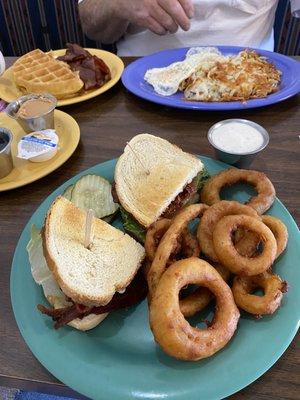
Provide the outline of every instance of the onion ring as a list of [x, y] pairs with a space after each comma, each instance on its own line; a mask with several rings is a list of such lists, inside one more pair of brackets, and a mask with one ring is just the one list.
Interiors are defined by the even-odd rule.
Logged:
[[247, 204], [261, 214], [268, 210], [273, 203], [276, 195], [274, 187], [272, 183], [263, 172], [231, 168], [227, 170], [223, 171], [212, 177], [206, 182], [201, 192], [201, 199], [203, 203], [210, 205], [214, 204], [220, 201], [220, 192], [222, 188], [240, 182], [245, 182], [253, 186], [257, 192], [257, 196], [252, 197]]
[[[277, 250], [276, 259], [280, 256], [286, 248], [288, 240], [288, 232], [286, 227], [282, 221], [277, 218], [267, 215], [262, 216], [262, 221], [272, 232], [276, 240], [277, 244]], [[253, 257], [256, 255], [257, 251], [260, 241], [258, 236], [252, 232], [244, 232], [239, 239], [239, 234], [235, 246], [240, 254], [249, 257]]]
[[[234, 299], [238, 307], [250, 313], [258, 316], [262, 315], [273, 314], [280, 305], [283, 295], [287, 290], [287, 283], [278, 276], [269, 272], [264, 272], [266, 273], [251, 277], [235, 277], [232, 288]], [[264, 295], [262, 296], [251, 294], [257, 287], [264, 289]]]
[[277, 244], [277, 251], [276, 258], [278, 258], [283, 252], [286, 248], [288, 240], [288, 232], [287, 228], [283, 222], [279, 219], [272, 216], [267, 215], [263, 215], [262, 218], [263, 223], [271, 230], [276, 240]]
[[[221, 263], [232, 272], [241, 275], [251, 276], [259, 274], [269, 269], [273, 263], [276, 257], [277, 249], [276, 239], [271, 231], [263, 222], [251, 217], [243, 215], [230, 215], [222, 218], [217, 224], [213, 232], [213, 242], [216, 253]], [[239, 254], [232, 241], [232, 234], [239, 228], [243, 228], [248, 230], [257, 234], [260, 239], [263, 243], [263, 249], [261, 253], [254, 258], [245, 257]]]
[[[199, 287], [191, 294], [180, 300], [180, 307], [181, 311], [186, 318], [192, 316], [206, 307], [213, 298], [212, 294], [207, 288]], [[172, 223], [170, 219], [163, 218], [157, 221], [148, 228], [146, 235], [145, 248], [148, 260], [153, 261], [159, 242]], [[184, 254], [186, 258], [194, 256], [194, 257], [198, 257], [200, 253], [200, 249], [196, 238], [186, 228], [183, 232], [181, 239], [183, 249], [181, 250]], [[225, 281], [229, 280], [230, 274], [229, 270], [220, 264], [216, 264], [215, 267]], [[145, 268], [146, 274], [148, 273], [151, 263], [148, 262]], [[253, 214], [256, 214], [254, 210], [250, 208]], [[168, 261], [169, 264], [170, 259]]]
[[[216, 270], [209, 264], [205, 261], [195, 257], [192, 257], [188, 259], [177, 261], [168, 268], [161, 278], [159, 282], [150, 305], [150, 326], [156, 341], [168, 355], [183, 360], [189, 360], [194, 361], [209, 357], [224, 347], [232, 337], [236, 329], [240, 314], [234, 301], [232, 293], [229, 287]], [[216, 306], [214, 318], [211, 326], [206, 329], [201, 329], [193, 327], [186, 321], [180, 310], [178, 294], [181, 288], [189, 284], [196, 284], [207, 287], [216, 297]]]
[[218, 258], [214, 249], [212, 237], [214, 228], [219, 220], [225, 216], [230, 215], [247, 215], [251, 216], [255, 218], [259, 218], [257, 212], [252, 208], [246, 205], [244, 205], [235, 201], [221, 201], [214, 204], [205, 211], [202, 217], [198, 226], [197, 233], [197, 237], [203, 252], [209, 259], [215, 262], [218, 262]]
[[158, 247], [153, 261], [147, 276], [149, 291], [150, 300], [153, 294], [162, 275], [167, 267], [167, 263], [170, 257], [177, 245], [178, 239], [182, 233], [187, 227], [189, 222], [194, 219], [202, 215], [204, 211], [208, 208], [205, 204], [194, 204], [189, 206], [182, 209], [174, 218], [171, 225], [161, 240]]
[[181, 239], [181, 243], [182, 249], [181, 247], [181, 252], [184, 256], [184, 258], [195, 257], [199, 257], [201, 251], [199, 243], [195, 235], [194, 235], [186, 228], [183, 232]]
[[[207, 288], [201, 286], [201, 287], [197, 288], [193, 293], [184, 298], [179, 301], [180, 306], [180, 310], [185, 317], [190, 317], [194, 315], [198, 312], [202, 310], [212, 301], [214, 297], [212, 293]], [[215, 264], [214, 267], [224, 280], [225, 282], [229, 280], [231, 274], [229, 270], [220, 264]]]
[[155, 256], [156, 251], [159, 243], [164, 234], [170, 226], [171, 224], [171, 219], [163, 218], [154, 223], [150, 226], [146, 233], [145, 248], [146, 254], [148, 259], [152, 262]]
[[[169, 219], [164, 218], [157, 221], [150, 226], [146, 233], [145, 248], [148, 259], [152, 262], [155, 256], [156, 251], [159, 243], [161, 239], [172, 223], [173, 222]], [[199, 256], [200, 252], [199, 244], [195, 236], [191, 234], [187, 228], [183, 230], [179, 243], [177, 247], [173, 253], [182, 253], [186, 258], [192, 256]], [[175, 260], [169, 260], [172, 262]], [[169, 257], [172, 258], [172, 256]]]

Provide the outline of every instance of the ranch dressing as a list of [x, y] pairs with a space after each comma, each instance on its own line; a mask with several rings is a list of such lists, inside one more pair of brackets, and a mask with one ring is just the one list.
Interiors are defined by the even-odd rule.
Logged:
[[262, 147], [264, 142], [264, 138], [262, 134], [259, 130], [252, 126], [248, 124], [241, 122], [233, 122], [227, 122], [221, 125], [214, 128], [210, 135], [211, 141], [217, 148], [231, 154], [244, 154], [254, 152]]

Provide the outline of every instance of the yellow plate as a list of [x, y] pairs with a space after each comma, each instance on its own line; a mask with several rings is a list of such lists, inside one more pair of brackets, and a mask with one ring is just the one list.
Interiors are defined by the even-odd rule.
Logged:
[[21, 159], [16, 157], [17, 151], [17, 145], [21, 137], [25, 135], [24, 131], [18, 123], [3, 112], [0, 115], [0, 127], [4, 127], [10, 130], [13, 134], [12, 149], [12, 153], [14, 168], [10, 174], [0, 180], [0, 192], [26, 185], [43, 177], [52, 172], [63, 164], [74, 152], [79, 142], [80, 136], [80, 130], [76, 121], [69, 115], [59, 110], [55, 110], [54, 113], [55, 128], [59, 138], [59, 144], [57, 153], [53, 158], [48, 161], [37, 163]]
[[[92, 89], [72, 98], [58, 100], [58, 106], [62, 106], [69, 105], [84, 101], [99, 95], [109, 89], [116, 84], [119, 80], [121, 76], [124, 69], [124, 65], [122, 60], [114, 54], [103, 50], [97, 49], [90, 49], [86, 49], [93, 55], [95, 55], [103, 60], [107, 64], [110, 69], [112, 78], [106, 83], [101, 87], [96, 89]], [[4, 73], [0, 78], [0, 98], [7, 102], [11, 102], [24, 94], [15, 84], [13, 77], [12, 69], [10, 66]], [[62, 49], [60, 50], [55, 50], [52, 52], [55, 58], [64, 55], [66, 50]]]

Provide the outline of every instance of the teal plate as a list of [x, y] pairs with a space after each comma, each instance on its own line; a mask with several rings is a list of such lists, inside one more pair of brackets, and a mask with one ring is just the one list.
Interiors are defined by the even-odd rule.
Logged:
[[[82, 174], [91, 173], [99, 174], [112, 181], [114, 172], [115, 159], [93, 167], [71, 179], [56, 190], [40, 205], [27, 224], [16, 247], [11, 274], [11, 299], [16, 320], [22, 336], [37, 359], [57, 378], [75, 390], [93, 399], [123, 400], [128, 399], [210, 399], [221, 399], [238, 391], [251, 383], [268, 370], [284, 352], [297, 332], [300, 316], [300, 271], [299, 267], [300, 251], [300, 238], [299, 231], [293, 219], [281, 202], [276, 200], [269, 213], [280, 218], [289, 229], [289, 247], [276, 263], [275, 270], [281, 277], [289, 282], [290, 288], [283, 300], [282, 305], [274, 315], [265, 317], [259, 320], [246, 316], [241, 318], [236, 334], [227, 346], [212, 357], [198, 362], [184, 362], [173, 359], [164, 354], [155, 344], [149, 327], [147, 305], [145, 301], [136, 307], [126, 311], [114, 312], [95, 329], [85, 333], [66, 327], [56, 331], [52, 328], [52, 321], [38, 312], [35, 306], [39, 303], [45, 303], [41, 288], [35, 284], [32, 278], [26, 250], [32, 224], [42, 227], [45, 214], [52, 201]], [[242, 185], [225, 193], [225, 197], [245, 201], [249, 195], [248, 189]], [[211, 175], [226, 169], [227, 165], [201, 156]]]

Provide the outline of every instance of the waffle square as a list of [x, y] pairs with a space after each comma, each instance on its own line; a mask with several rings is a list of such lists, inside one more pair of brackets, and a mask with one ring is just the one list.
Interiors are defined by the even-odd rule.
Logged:
[[46, 92], [52, 94], [58, 99], [72, 97], [83, 87], [83, 81], [79, 78], [79, 74], [77, 72], [73, 72], [66, 63], [56, 60], [51, 54], [45, 53], [39, 49], [36, 49], [19, 58], [13, 65], [13, 74], [16, 85], [20, 87], [21, 90], [27, 93], [42, 93]]

